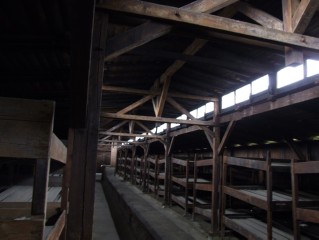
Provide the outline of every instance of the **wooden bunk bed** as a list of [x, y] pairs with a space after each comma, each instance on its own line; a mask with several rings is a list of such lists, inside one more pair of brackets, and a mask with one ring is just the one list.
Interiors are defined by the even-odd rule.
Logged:
[[319, 174], [319, 161], [308, 161], [306, 162], [293, 162], [291, 170], [293, 193], [293, 214], [294, 238], [295, 240], [300, 239], [300, 222], [303, 222], [319, 224], [319, 196], [314, 196], [310, 204], [305, 205], [302, 200], [302, 196], [300, 196], [298, 180], [298, 175], [315, 174]]
[[15, 201], [17, 198], [14, 193], [18, 194], [14, 188], [1, 193], [6, 195], [11, 191], [11, 201], [0, 201], [0, 239], [57, 239], [63, 230], [65, 221], [65, 211], [62, 211], [54, 225], [50, 226], [46, 226], [47, 219], [51, 217], [56, 207], [60, 207], [60, 201], [48, 203], [50, 192], [50, 188], [48, 188], [48, 182], [51, 159], [66, 164], [67, 149], [64, 145], [53, 132], [54, 108], [54, 102], [7, 98], [0, 98], [0, 157], [3, 158], [24, 161], [35, 161], [34, 166], [33, 187], [25, 188], [25, 197], [30, 199], [23, 203], [20, 195], [20, 201]]
[[189, 190], [193, 189], [194, 178], [192, 177], [191, 168], [193, 164], [193, 162], [188, 159], [180, 159], [173, 157], [172, 158], [172, 179], [173, 187], [171, 195], [171, 200], [180, 206], [185, 209], [185, 215], [187, 214], [189, 209], [192, 209], [192, 196], [189, 195]]
[[[270, 154], [267, 154], [266, 160], [247, 159], [232, 157], [228, 157], [224, 159], [222, 194], [222, 233], [224, 233], [226, 227], [233, 230], [250, 239], [293, 239], [292, 234], [279, 229], [273, 226], [273, 211], [291, 211], [292, 203], [292, 197], [290, 192], [273, 190], [272, 175], [274, 171], [290, 172], [290, 163], [286, 161], [272, 161], [270, 158]], [[266, 186], [247, 185], [239, 186], [228, 185], [226, 181], [228, 172], [227, 170], [230, 166], [235, 167], [241, 167], [262, 171], [266, 173]], [[267, 212], [267, 219], [264, 221], [255, 218], [248, 214], [247, 215], [239, 214], [240, 215], [232, 214], [229, 215], [225, 214], [226, 196], [229, 196], [240, 200], [251, 205], [264, 210]], [[305, 203], [312, 201], [306, 197], [302, 197], [302, 201]]]
[[193, 215], [192, 217], [194, 221], [195, 217], [195, 213], [203, 216], [206, 218], [211, 219], [212, 214], [211, 207], [211, 193], [209, 199], [203, 199], [198, 196], [198, 191], [212, 192], [213, 188], [212, 181], [212, 177], [211, 175], [209, 179], [207, 178], [202, 178], [198, 177], [198, 170], [201, 168], [208, 168], [212, 169], [213, 160], [211, 158], [207, 159], [197, 159], [197, 155], [195, 155], [194, 168], [194, 174], [193, 195]]
[[164, 196], [165, 192], [165, 187], [164, 183], [165, 177], [165, 160], [164, 158], [160, 158], [160, 156], [157, 156], [154, 158], [151, 157], [147, 158], [148, 165], [147, 163], [147, 176], [148, 174], [147, 182], [148, 190], [152, 192], [157, 196]]

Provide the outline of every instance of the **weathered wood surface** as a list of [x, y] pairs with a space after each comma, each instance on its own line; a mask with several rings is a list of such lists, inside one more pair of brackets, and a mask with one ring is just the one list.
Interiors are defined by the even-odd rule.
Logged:
[[299, 162], [293, 163], [293, 172], [296, 174], [304, 174], [319, 173], [319, 161], [310, 161], [306, 162]]
[[49, 149], [50, 140], [53, 128], [54, 107], [55, 107], [54, 102], [46, 101], [39, 101], [22, 99], [4, 98], [0, 98], [0, 156], [4, 157], [27, 158], [47, 158]]
[[131, 120], [146, 121], [155, 122], [172, 123], [176, 123], [192, 125], [207, 126], [208, 126], [212, 125], [212, 121], [191, 120], [184, 120], [171, 118], [161, 117], [144, 116], [136, 115], [125, 114], [111, 113], [107, 113], [103, 112], [105, 113], [101, 113], [101, 117], [115, 119]]
[[14, 220], [0, 220], [0, 239], [9, 240], [13, 239], [30, 240], [38, 240], [42, 239], [43, 234], [44, 222], [43, 218], [39, 219], [40, 218], [33, 218], [29, 220], [18, 220], [20, 221]]
[[65, 226], [66, 214], [65, 209], [61, 214], [57, 221], [53, 227], [46, 235], [46, 240], [55, 240], [59, 238], [64, 227]]
[[55, 160], [59, 161], [65, 164], [67, 159], [67, 149], [66, 147], [58, 137], [53, 133], [51, 137], [50, 154], [50, 158], [54, 159]]
[[100, 8], [141, 15], [145, 16], [161, 18], [162, 19], [175, 21], [218, 30], [233, 34], [238, 34], [255, 38], [258, 38], [269, 41], [273, 41], [281, 44], [295, 46], [317, 50], [319, 50], [319, 40], [318, 38], [292, 33], [285, 32], [279, 30], [266, 28], [258, 25], [238, 21], [209, 14], [197, 13], [176, 8], [141, 1], [127, 0], [111, 0], [99, 5]]
[[[174, 28], [170, 25], [161, 23], [157, 23], [153, 21], [150, 21], [131, 29], [112, 38], [107, 41], [106, 55], [105, 60], [106, 61], [110, 60], [118, 56], [142, 45], [153, 40], [162, 36], [170, 32]], [[207, 0], [197, 0], [180, 8], [186, 10], [191, 10], [197, 12], [209, 12], [209, 13], [217, 11], [229, 5], [238, 1], [239, 0], [217, 0], [213, 1]]]
[[[224, 217], [223, 220], [224, 224], [229, 228], [239, 233], [244, 236], [248, 239], [267, 239], [267, 224], [256, 219], [252, 218], [232, 218]], [[273, 238], [276, 239], [287, 239], [292, 240], [294, 239], [292, 235], [274, 227], [272, 228]]]

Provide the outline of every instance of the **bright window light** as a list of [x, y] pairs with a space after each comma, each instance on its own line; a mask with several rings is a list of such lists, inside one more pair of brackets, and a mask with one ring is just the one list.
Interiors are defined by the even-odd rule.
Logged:
[[156, 127], [155, 127], [150, 131], [154, 134], [156, 133]]
[[201, 118], [205, 116], [205, 111], [206, 105], [205, 105], [201, 106], [201, 107], [197, 109], [197, 118]]
[[214, 102], [208, 102], [206, 105], [206, 113], [209, 113], [214, 111]]
[[194, 117], [197, 118], [197, 109], [194, 110], [189, 113]]
[[161, 133], [165, 130], [167, 129], [167, 124], [165, 123], [161, 125], [158, 127], [157, 133]]
[[171, 123], [171, 128], [174, 128], [180, 126], [180, 124], [175, 123]]
[[232, 92], [228, 94], [223, 96], [222, 99], [222, 109], [224, 109], [234, 105], [235, 103], [235, 92]]
[[319, 62], [318, 60], [308, 59], [306, 60], [307, 68], [307, 77], [313, 76], [317, 74], [319, 74]]
[[251, 93], [251, 85], [249, 84], [247, 85], [242, 87], [236, 90], [235, 95], [236, 99], [234, 100], [236, 100], [236, 104], [239, 103], [249, 100]]
[[266, 90], [269, 88], [269, 75], [266, 75], [262, 77], [257, 79], [256, 80], [252, 82], [251, 87], [252, 88], [251, 91], [252, 95], [257, 94]]
[[304, 79], [304, 66], [302, 65], [298, 65], [300, 66], [293, 67], [291, 66], [284, 68], [281, 70], [277, 72], [277, 88], [281, 88], [296, 82], [301, 80]]
[[133, 142], [135, 140], [132, 139], [130, 139], [126, 142]]
[[176, 118], [182, 120], [187, 120], [187, 116], [184, 114]]

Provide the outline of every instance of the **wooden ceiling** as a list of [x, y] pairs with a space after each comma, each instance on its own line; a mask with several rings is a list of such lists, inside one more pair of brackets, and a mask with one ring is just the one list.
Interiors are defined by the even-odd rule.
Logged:
[[[116, 132], [127, 133], [127, 137], [119, 136], [124, 140], [152, 129], [158, 121], [130, 121], [138, 116], [158, 118], [175, 118], [244, 85], [261, 76], [274, 73], [288, 64], [300, 61], [300, 56], [318, 58], [319, 40], [319, 23], [318, 0], [234, 0], [162, 1], [106, 0], [97, 2], [96, 10], [103, 13], [108, 19], [104, 79], [100, 127], [102, 133]], [[57, 104], [56, 115], [56, 130], [58, 137], [67, 138], [71, 105], [70, 96], [77, 83], [69, 81], [72, 68], [72, 57], [77, 56], [71, 50], [72, 31], [70, 21], [72, 9], [69, 1], [55, 0], [49, 2], [37, 0], [29, 2], [18, 0], [10, 0], [0, 2], [1, 49], [0, 60], [2, 85], [0, 95], [4, 96], [55, 100]], [[312, 108], [305, 108], [306, 115], [313, 119]], [[110, 114], [121, 114], [122, 118], [110, 119]], [[106, 134], [101, 134], [100, 139], [112, 139]], [[280, 122], [275, 126], [280, 128]], [[259, 124], [264, 124], [260, 119]]]

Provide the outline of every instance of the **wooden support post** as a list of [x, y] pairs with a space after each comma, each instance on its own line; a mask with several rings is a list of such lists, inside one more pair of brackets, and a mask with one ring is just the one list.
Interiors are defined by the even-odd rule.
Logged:
[[211, 221], [212, 233], [215, 234], [218, 232], [219, 220], [218, 210], [219, 206], [220, 180], [220, 158], [218, 154], [218, 148], [220, 144], [220, 132], [219, 121], [220, 105], [218, 101], [214, 102], [214, 116], [213, 120], [214, 124], [213, 133], [214, 133], [213, 140], [213, 171], [212, 182], [213, 186], [212, 195], [212, 212]]
[[267, 165], [267, 180], [266, 178], [267, 184], [267, 239], [272, 239], [272, 198], [272, 175], [271, 158], [270, 153], [268, 150], [267, 153], [266, 159]]
[[170, 128], [170, 123], [167, 123], [166, 139], [165, 146], [165, 194], [164, 199], [165, 205], [168, 205], [168, 207], [170, 203], [171, 187], [171, 157], [169, 152], [170, 140], [169, 136]]
[[[78, 127], [75, 123], [70, 130], [68, 148], [69, 146], [67, 173], [69, 182], [64, 190], [64, 206], [69, 205], [69, 210], [67, 220], [66, 239], [70, 240], [77, 239], [83, 239], [88, 240], [92, 238], [93, 213], [95, 181], [96, 164], [98, 137], [99, 121], [101, 105], [102, 87], [104, 68], [104, 51], [106, 39], [107, 21], [107, 15], [98, 13], [94, 14], [94, 1], [89, 1], [90, 3], [75, 5], [81, 5], [81, 9], [80, 13], [75, 10], [77, 16], [75, 20], [80, 21], [73, 25], [79, 31], [77, 36], [73, 36], [74, 43], [73, 50], [79, 52], [88, 51], [87, 56], [79, 56], [79, 59], [73, 59], [74, 68], [72, 78], [76, 78], [76, 85], [80, 82], [87, 82], [87, 86], [82, 97], [87, 101], [86, 110], [85, 125]], [[81, 35], [81, 27], [86, 29], [84, 36]], [[84, 57], [88, 59], [91, 55], [91, 61], [82, 61]], [[92, 31], [93, 17], [94, 19], [93, 39], [92, 36]], [[83, 19], [87, 21], [82, 26]], [[81, 69], [86, 69], [85, 74]], [[74, 121], [76, 121], [76, 116], [74, 116]], [[79, 104], [74, 101], [75, 105]]]
[[36, 161], [34, 177], [33, 192], [32, 203], [31, 214], [34, 215], [43, 215], [45, 220], [46, 216], [46, 202], [47, 198], [48, 180], [50, 164], [50, 158], [46, 159], [37, 159]]

